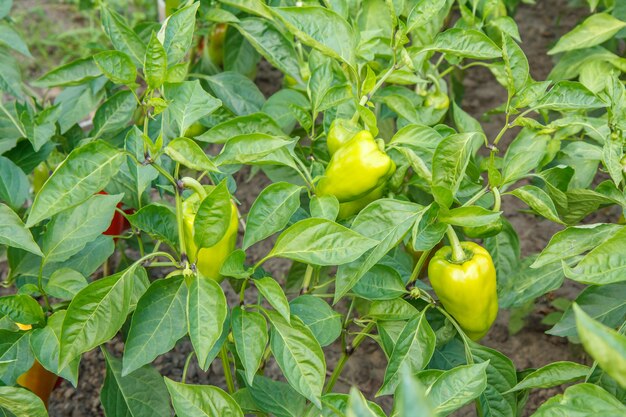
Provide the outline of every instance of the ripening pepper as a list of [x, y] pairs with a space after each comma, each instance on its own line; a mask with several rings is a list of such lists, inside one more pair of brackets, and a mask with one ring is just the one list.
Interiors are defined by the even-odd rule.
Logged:
[[382, 150], [369, 131], [362, 130], [334, 153], [326, 169], [325, 174], [318, 183], [316, 189], [317, 195], [334, 195], [342, 203], [356, 200], [368, 194], [385, 183], [390, 176], [395, 172], [395, 165], [391, 158]]
[[338, 219], [345, 219], [357, 214], [364, 208], [371, 203], [376, 200], [382, 197], [384, 193], [385, 186], [384, 184], [362, 197], [356, 200], [348, 202], [342, 203], [341, 202], [339, 206]]
[[[54, 388], [56, 388], [59, 384], [60, 380], [57, 375], [47, 370], [36, 360], [35, 360], [31, 368], [26, 372], [17, 378], [17, 383], [21, 386], [28, 389], [39, 397], [40, 397], [47, 409], [50, 395]], [[24, 325], [18, 322], [17, 325], [20, 329], [25, 331], [31, 329], [32, 325]]]
[[344, 119], [334, 119], [330, 126], [327, 137], [327, 145], [329, 153], [331, 156], [357, 134], [360, 130], [356, 124], [350, 120]]
[[198, 193], [194, 193], [183, 201], [183, 216], [184, 232], [186, 251], [189, 261], [196, 264], [197, 270], [201, 276], [218, 281], [223, 279], [219, 272], [226, 259], [235, 249], [239, 224], [238, 219], [238, 211], [235, 204], [231, 202], [232, 208], [231, 215], [229, 224], [225, 234], [221, 240], [211, 247], [198, 248], [194, 241], [193, 234], [195, 216], [202, 200]]
[[463, 263], [452, 263], [452, 247], [445, 246], [437, 251], [429, 263], [428, 272], [431, 285], [445, 308], [456, 320], [465, 333], [473, 340], [477, 340], [481, 338], [488, 332], [498, 313], [498, 303], [496, 289], [496, 273], [492, 258], [487, 250], [473, 242], [460, 242], [461, 246], [468, 257]]

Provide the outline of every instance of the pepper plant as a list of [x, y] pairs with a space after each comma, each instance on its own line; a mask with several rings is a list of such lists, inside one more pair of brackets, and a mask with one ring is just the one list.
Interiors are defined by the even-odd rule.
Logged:
[[[36, 80], [22, 80], [14, 53], [30, 56], [10, 18], [11, 1], [0, 1], [0, 87], [4, 94], [0, 107], [0, 239], [7, 267], [0, 308], [0, 407], [8, 416], [47, 416], [45, 405], [57, 375], [76, 386], [81, 355], [101, 348], [107, 373], [100, 396], [105, 415], [170, 416], [173, 409], [178, 416], [445, 416], [472, 402], [479, 416], [521, 416], [530, 390], [576, 383], [544, 403], [533, 416], [626, 414], [626, 368], [625, 303], [626, 231], [619, 221], [588, 224], [588, 216], [607, 206], [626, 207], [623, 154], [626, 93], [621, 77], [626, 61], [616, 53], [625, 34], [626, 12], [620, 1], [589, 1], [595, 13], [557, 42], [550, 52], [560, 57], [548, 80], [533, 80], [513, 15], [519, 2], [502, 0], [340, 1], [237, 0], [166, 2], [167, 19], [132, 26], [105, 0], [95, 5], [107, 40], [91, 55], [52, 70]], [[565, 278], [588, 285], [548, 332], [583, 345], [593, 365], [559, 361], [538, 369], [519, 369], [503, 354], [479, 343], [502, 309], [517, 309], [562, 286]], [[350, 355], [368, 338], [379, 346], [389, 362], [375, 397], [394, 396], [393, 409], [385, 410], [353, 387], [348, 395], [334, 390]], [[504, 115], [500, 133], [491, 138], [462, 106], [464, 73], [476, 66], [486, 67], [507, 91], [495, 113]], [[518, 234], [502, 213], [506, 199], [519, 199], [536, 215], [563, 226], [542, 252], [521, 259]], [[192, 346], [180, 379], [161, 376], [151, 363], [186, 338]], [[261, 58], [283, 74], [283, 87], [267, 98], [252, 81]], [[221, 362], [226, 386], [196, 385], [187, 382], [187, 368], [193, 361], [205, 372], [215, 360]], [[245, 210], [240, 204], [242, 176], [263, 176], [271, 181]], [[277, 275], [274, 259], [289, 259], [289, 272]], [[278, 364], [282, 378], [265, 375], [269, 363]], [[110, 340], [123, 340], [123, 355], [110, 350]], [[325, 352], [339, 348], [342, 354], [336, 362], [327, 361]], [[271, 249], [255, 257], [260, 243], [270, 241]]]

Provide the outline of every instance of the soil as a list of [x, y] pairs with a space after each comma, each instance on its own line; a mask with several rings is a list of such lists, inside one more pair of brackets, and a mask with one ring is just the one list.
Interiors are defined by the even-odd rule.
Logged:
[[[556, 360], [587, 361], [579, 346], [569, 344], [564, 339], [544, 334], [547, 327], [540, 321], [551, 308], [547, 297], [542, 297], [531, 314], [527, 317], [526, 326], [514, 336], [509, 335], [508, 324], [509, 312], [502, 311], [489, 334], [482, 340], [483, 344], [500, 351], [512, 359], [517, 369], [537, 368]], [[586, 9], [569, 9], [566, 0], [554, 0], [534, 5], [522, 5], [516, 17], [523, 41], [522, 47], [527, 55], [531, 66], [531, 75], [538, 80], [545, 79], [554, 64], [546, 52], [558, 37], [569, 30], [587, 13]], [[99, 396], [104, 377], [104, 358], [97, 349], [84, 355], [80, 367], [79, 385], [76, 390], [66, 381], [53, 393], [50, 402], [50, 417], [70, 417], [103, 416]], [[369, 398], [373, 398], [381, 383], [386, 365], [386, 359], [381, 349], [373, 341], [365, 341], [349, 360], [341, 378], [335, 387], [335, 391], [346, 392], [354, 384]], [[503, 209], [519, 235], [523, 256], [540, 251], [554, 233], [560, 229], [558, 225], [523, 212], [524, 205], [514, 198], [503, 197]], [[506, 100], [506, 93], [487, 70], [477, 67], [468, 71], [464, 82], [466, 93], [463, 108], [478, 119], [487, 111], [498, 106]], [[190, 341], [182, 339], [174, 350], [158, 358], [153, 364], [164, 375], [180, 381], [185, 360], [191, 349]], [[263, 175], [257, 175], [247, 182], [249, 172], [243, 171], [238, 179], [239, 189], [236, 195], [242, 203], [241, 211], [245, 214], [258, 194], [270, 182]], [[225, 388], [220, 361], [215, 361], [208, 372], [202, 372], [193, 360], [187, 375], [187, 383], [210, 384]], [[265, 63], [261, 63], [256, 82], [267, 97], [280, 88], [282, 76]], [[562, 390], [562, 387], [532, 391], [524, 415], [529, 415], [544, 401]], [[487, 120], [481, 118], [487, 136], [493, 139], [504, 123], [503, 117], [495, 116]], [[275, 278], [283, 279], [289, 267], [289, 261], [274, 260], [265, 265]], [[258, 260], [271, 249], [273, 243], [269, 240], [255, 245], [250, 251], [251, 260]], [[560, 296], [574, 297], [581, 288], [569, 281], [551, 297]], [[331, 371], [341, 352], [336, 344], [325, 349], [328, 367]], [[124, 343], [115, 339], [106, 346], [114, 355], [121, 356]], [[616, 211], [607, 211], [595, 216], [594, 221], [610, 221], [618, 215]], [[275, 363], [269, 363], [265, 372], [269, 377], [282, 378], [281, 373]], [[469, 405], [452, 415], [466, 417], [477, 415]], [[232, 306], [238, 302], [237, 296], [228, 285], [223, 285]], [[391, 398], [380, 398], [375, 400], [389, 411]], [[17, 9], [28, 10], [28, 1], [16, 3]], [[502, 143], [509, 141], [515, 132], [510, 132]], [[37, 7], [45, 7], [45, 1]]]

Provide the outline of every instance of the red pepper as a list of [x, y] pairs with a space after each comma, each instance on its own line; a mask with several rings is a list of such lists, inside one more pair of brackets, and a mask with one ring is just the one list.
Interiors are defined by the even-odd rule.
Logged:
[[[105, 232], [103, 232], [104, 235], [117, 236], [121, 235], [124, 231], [130, 228], [130, 224], [125, 216], [124, 216], [118, 211], [116, 211], [109, 227]], [[129, 209], [124, 211], [125, 213], [132, 214], [135, 210]], [[121, 202], [117, 204], [117, 208], [122, 209], [122, 204]], [[101, 191], [98, 194], [108, 195], [105, 191]]]

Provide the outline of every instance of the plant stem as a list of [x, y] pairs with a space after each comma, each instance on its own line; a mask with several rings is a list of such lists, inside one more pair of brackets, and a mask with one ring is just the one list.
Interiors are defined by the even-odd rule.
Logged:
[[177, 224], [179, 239], [179, 244], [180, 256], [181, 262], [185, 264], [184, 267], [187, 268], [189, 264], [187, 256], [185, 249], [184, 234], [184, 224], [182, 204], [182, 198], [181, 191], [178, 186], [175, 186], [175, 192], [176, 212]]
[[199, 195], [201, 199], [205, 198], [207, 194], [206, 191], [202, 185], [202, 184], [193, 178], [189, 177], [184, 177], [180, 180], [184, 187], [187, 188], [191, 189]]
[[395, 63], [395, 61], [392, 66], [388, 69], [386, 73], [384, 73], [368, 94], [363, 96], [360, 101], [358, 105], [364, 106], [375, 93], [383, 84], [386, 80], [393, 72], [396, 68]]
[[449, 224], [446, 232], [452, 249], [452, 255], [451, 262], [460, 264], [466, 261], [466, 256], [462, 246], [452, 226]]
[[469, 200], [461, 206], [464, 207], [470, 206], [475, 203], [484, 195], [489, 191], [489, 187], [485, 187], [482, 189]]
[[423, 251], [414, 268], [407, 284], [410, 284], [417, 280], [419, 276], [419, 274], [423, 268], [426, 261], [432, 249], [430, 249], [426, 251]]
[[313, 267], [311, 265], [307, 265], [301, 291], [301, 294], [304, 294], [308, 292], [309, 287], [311, 280], [313, 271]]
[[494, 202], [493, 211], [496, 212], [500, 211], [501, 207], [501, 196], [499, 191], [497, 187], [493, 187], [492, 191], [494, 195]]
[[220, 356], [224, 370], [224, 374], [229, 392], [232, 395], [235, 391], [234, 383], [230, 367], [230, 362], [228, 356], [228, 352], [225, 344], [220, 351]]
[[363, 330], [361, 333], [357, 334], [352, 343], [351, 346], [346, 348], [338, 361], [324, 390], [324, 393], [329, 393], [332, 389], [337, 381], [348, 359], [363, 341], [375, 325], [375, 322], [370, 322]]
[[188, 370], [191, 360], [195, 354], [193, 350], [188, 354], [188, 355], [185, 362], [182, 375], [181, 382], [184, 383], [186, 382], [186, 378]]

